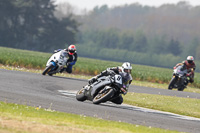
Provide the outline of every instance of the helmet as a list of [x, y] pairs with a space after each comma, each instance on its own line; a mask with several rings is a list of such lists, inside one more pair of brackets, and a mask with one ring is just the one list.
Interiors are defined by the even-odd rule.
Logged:
[[132, 68], [132, 67], [130, 63], [129, 62], [125, 62], [122, 64], [121, 71], [119, 74], [122, 76], [123, 83], [126, 83], [130, 80], [132, 80], [131, 73], [130, 75]]
[[69, 54], [72, 55], [75, 53], [76, 49], [75, 45], [70, 45], [68, 48]]
[[194, 61], [194, 57], [192, 56], [188, 56], [187, 59], [188, 63], [192, 63]]
[[122, 65], [122, 72], [129, 73], [131, 73], [132, 67], [130, 63], [128, 62], [124, 62]]

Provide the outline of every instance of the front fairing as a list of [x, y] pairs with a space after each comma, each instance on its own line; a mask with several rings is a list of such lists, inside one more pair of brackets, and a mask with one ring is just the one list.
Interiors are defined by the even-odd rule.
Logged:
[[60, 50], [62, 51], [53, 54], [47, 62], [46, 66], [48, 66], [51, 62], [55, 62], [59, 69], [60, 68], [64, 67], [65, 64], [66, 66], [67, 58], [67, 52], [63, 50]]
[[178, 66], [175, 70], [174, 68], [174, 75], [180, 77], [182, 77], [186, 75], [187, 73], [187, 69], [182, 66]]
[[104, 77], [99, 77], [101, 78], [97, 79], [97, 81], [92, 84], [91, 87], [92, 91], [91, 89], [91, 96], [93, 96], [94, 98], [95, 94], [97, 94], [104, 86], [109, 85], [112, 83], [111, 79], [107, 76], [102, 76]]
[[187, 72], [186, 66], [185, 68], [182, 64], [182, 66], [179, 66], [175, 69], [174, 70], [173, 77], [176, 78], [176, 82], [174, 84], [173, 88], [181, 88], [179, 87], [184, 86], [184, 83], [188, 81], [186, 80], [188, 80], [186, 76]]

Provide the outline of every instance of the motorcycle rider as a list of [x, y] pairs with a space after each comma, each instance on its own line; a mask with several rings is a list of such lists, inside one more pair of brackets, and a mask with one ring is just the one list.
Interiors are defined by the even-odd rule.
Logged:
[[[78, 57], [76, 50], [76, 46], [75, 45], [71, 45], [66, 49], [63, 50], [67, 51], [68, 61], [67, 59], [66, 66], [68, 67], [64, 67], [60, 72], [61, 74], [64, 70], [65, 71], [69, 73], [72, 73], [72, 69], [73, 65], [75, 65], [76, 62]], [[57, 49], [59, 50], [54, 50], [54, 53], [61, 51], [63, 49]]]
[[187, 73], [188, 72], [186, 76], [189, 77], [189, 82], [192, 83], [194, 82], [194, 72], [196, 68], [195, 62], [194, 61], [194, 57], [192, 56], [188, 56], [187, 59], [188, 60], [184, 60], [182, 63], [178, 63], [174, 68], [175, 70], [176, 68], [177, 67], [181, 65], [185, 65], [183, 66], [187, 69]]
[[[124, 62], [120, 68], [120, 66], [111, 68], [108, 68], [100, 73], [100, 74], [90, 79], [88, 80], [90, 81], [88, 81], [90, 85], [94, 83], [96, 80], [97, 82], [97, 79], [103, 76], [114, 75], [118, 74], [122, 76], [123, 87], [122, 85], [121, 89], [124, 95], [126, 95], [130, 84], [131, 84], [132, 80], [131, 72], [132, 68], [131, 64], [128, 62]], [[122, 104], [123, 100], [122, 96], [120, 95], [115, 98], [110, 101], [117, 104]]]

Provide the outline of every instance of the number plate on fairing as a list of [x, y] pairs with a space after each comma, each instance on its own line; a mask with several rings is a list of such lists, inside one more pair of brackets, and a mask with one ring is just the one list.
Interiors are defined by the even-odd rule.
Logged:
[[122, 77], [119, 75], [115, 75], [115, 82], [121, 84], [122, 84]]

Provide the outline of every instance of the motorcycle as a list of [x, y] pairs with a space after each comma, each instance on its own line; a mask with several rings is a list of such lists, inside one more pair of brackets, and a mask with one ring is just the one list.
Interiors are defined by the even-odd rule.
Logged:
[[180, 65], [182, 66], [178, 66], [175, 70], [174, 68], [173, 76], [169, 84], [168, 89], [171, 90], [174, 88], [177, 88], [179, 92], [180, 91], [183, 91], [186, 87], [188, 83], [188, 80], [186, 74], [187, 74], [187, 70], [185, 66], [184, 65]]
[[121, 94], [123, 94], [123, 88], [120, 86], [123, 86], [122, 82], [122, 78], [121, 75], [116, 74], [114, 75], [104, 76], [97, 79], [97, 81], [90, 85], [88, 85], [84, 86], [81, 90], [78, 91], [76, 95], [76, 99], [79, 101], [82, 101], [89, 100], [93, 102], [93, 104], [98, 104], [103, 103], [109, 101], [111, 101]]
[[52, 75], [60, 72], [66, 64], [68, 58], [67, 57], [68, 55], [66, 51], [64, 50], [62, 50], [58, 52], [53, 54], [49, 59], [46, 64], [46, 68], [45, 69], [42, 73], [42, 75], [44, 75], [48, 74], [49, 76], [53, 76]]

